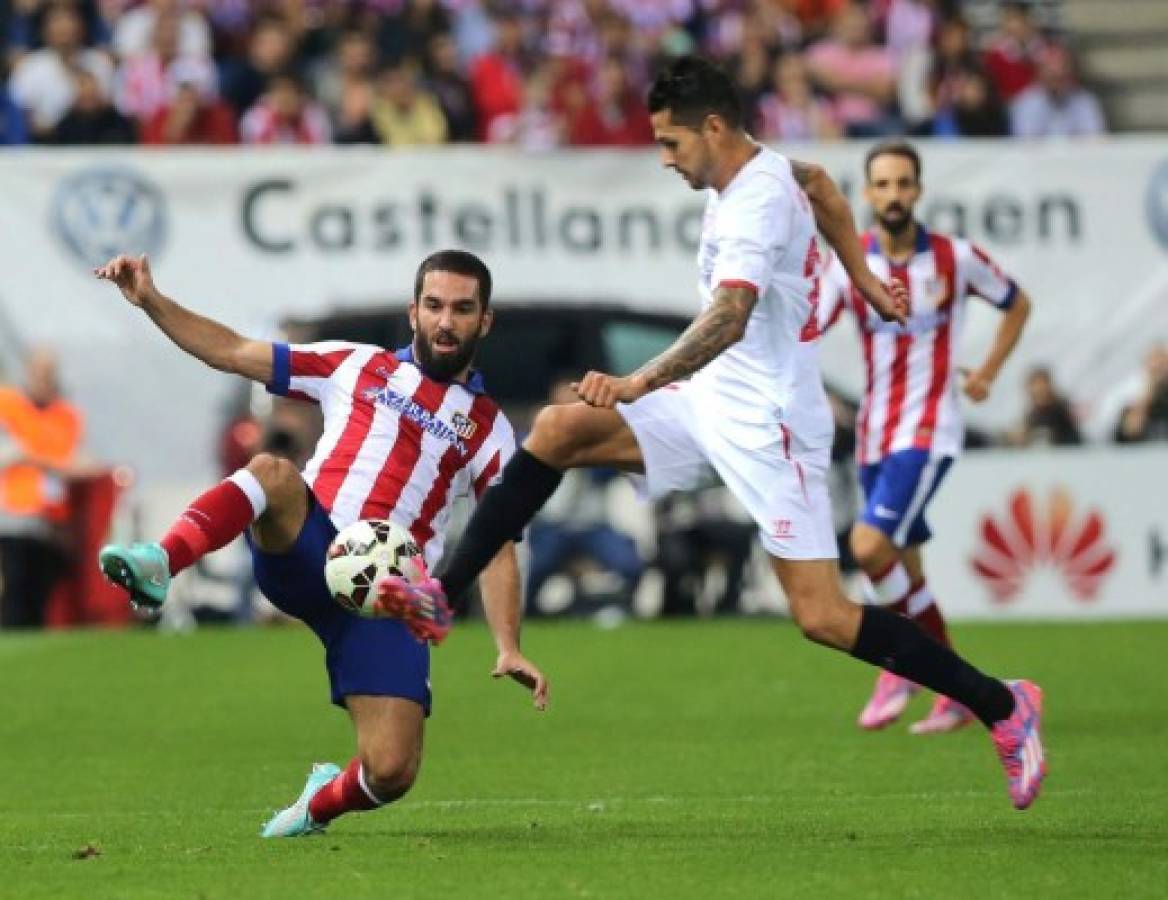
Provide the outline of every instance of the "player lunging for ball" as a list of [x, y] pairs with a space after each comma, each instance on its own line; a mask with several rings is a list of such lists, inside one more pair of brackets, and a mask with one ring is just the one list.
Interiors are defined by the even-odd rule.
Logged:
[[[980, 248], [966, 240], [929, 232], [912, 215], [921, 194], [920, 157], [912, 146], [900, 140], [874, 146], [865, 159], [865, 197], [875, 216], [875, 226], [862, 237], [869, 267], [878, 277], [902, 281], [911, 298], [911, 313], [905, 326], [883, 322], [871, 313], [838, 260], [833, 260], [820, 283], [820, 325], [827, 329], [847, 310], [855, 319], [862, 341], [867, 381], [858, 421], [857, 461], [866, 504], [849, 537], [853, 554], [868, 578], [871, 600], [912, 618], [938, 641], [950, 644], [944, 618], [925, 578], [920, 547], [932, 536], [925, 517], [927, 506], [964, 443], [956, 363], [967, 297], [978, 296], [1005, 312], [984, 363], [965, 378], [963, 391], [974, 403], [983, 401], [1021, 333], [1030, 311], [1030, 299]], [[880, 729], [896, 721], [919, 686], [894, 672], [882, 671], [857, 723], [864, 729]], [[909, 729], [916, 734], [945, 733], [972, 722], [974, 714], [953, 699], [938, 694], [929, 715]]]
[[[320, 403], [325, 430], [302, 475], [289, 461], [264, 453], [194, 501], [158, 543], [105, 547], [99, 556], [103, 573], [124, 587], [138, 606], [161, 607], [172, 576], [246, 532], [258, 585], [277, 608], [306, 622], [323, 643], [333, 702], [348, 711], [356, 733], [357, 754], [343, 770], [332, 764], [315, 765], [299, 798], [265, 824], [264, 837], [296, 836], [318, 831], [342, 813], [371, 809], [401, 798], [413, 785], [421, 762], [424, 718], [430, 713], [429, 647], [396, 618], [362, 619], [335, 604], [323, 580], [326, 551], [337, 531], [360, 519], [388, 519], [408, 530], [431, 566], [440, 556], [453, 499], [469, 492], [481, 497], [515, 449], [512, 429], [471, 367], [477, 344], [491, 329], [491, 275], [480, 259], [460, 251], [442, 251], [427, 258], [418, 268], [409, 314], [413, 344], [396, 352], [339, 341], [297, 346], [248, 339], [183, 307], [157, 290], [146, 259], [118, 256], [95, 273], [112, 282], [179, 347], [212, 367], [259, 381], [274, 393]], [[484, 607], [499, 652], [492, 674], [510, 676], [532, 690], [537, 709], [546, 707], [549, 686], [541, 671], [521, 654], [519, 644], [520, 594], [515, 544], [502, 540], [487, 563], [482, 582]]]
[[893, 295], [867, 267], [847, 202], [821, 168], [791, 161], [757, 144], [744, 132], [741, 106], [729, 78], [708, 63], [693, 57], [678, 60], [657, 77], [649, 97], [652, 125], [666, 165], [708, 196], [698, 258], [702, 312], [672, 347], [627, 378], [590, 371], [577, 387], [583, 403], [548, 407], [537, 416], [531, 435], [504, 470], [502, 483], [484, 495], [443, 577], [416, 586], [392, 577], [381, 588], [409, 616], [423, 593], [436, 604], [461, 593], [494, 556], [505, 536], [515, 534], [551, 496], [567, 467], [610, 466], [644, 473], [651, 495], [693, 487], [713, 470], [754, 517], [797, 624], [806, 636], [964, 703], [990, 729], [1017, 808], [1029, 807], [1037, 794], [1045, 770], [1039, 733], [1040, 690], [1030, 682], [1004, 682], [981, 673], [910, 620], [882, 607], [853, 604], [841, 590], [826, 479], [833, 425], [818, 369], [815, 279], [820, 269], [815, 238], [817, 222], [857, 289], [883, 318], [904, 320], [903, 286]]

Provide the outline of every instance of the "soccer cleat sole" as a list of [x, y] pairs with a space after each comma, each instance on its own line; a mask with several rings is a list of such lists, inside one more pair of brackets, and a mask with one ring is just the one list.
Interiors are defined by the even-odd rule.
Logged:
[[134, 585], [138, 576], [126, 560], [119, 556], [104, 557], [100, 562], [100, 567], [103, 574], [107, 579], [121, 587], [129, 593], [131, 605], [136, 609], [142, 609], [153, 611], [160, 609], [161, 604], [135, 591]]

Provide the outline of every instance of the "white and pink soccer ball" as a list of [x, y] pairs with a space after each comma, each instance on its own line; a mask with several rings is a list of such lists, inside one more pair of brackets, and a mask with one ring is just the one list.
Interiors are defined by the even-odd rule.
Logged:
[[377, 617], [375, 586], [379, 580], [391, 575], [402, 576], [415, 583], [426, 576], [421, 551], [409, 533], [403, 528], [387, 520], [360, 520], [338, 532], [328, 548], [324, 574], [327, 586], [335, 601], [347, 610], [363, 617]]

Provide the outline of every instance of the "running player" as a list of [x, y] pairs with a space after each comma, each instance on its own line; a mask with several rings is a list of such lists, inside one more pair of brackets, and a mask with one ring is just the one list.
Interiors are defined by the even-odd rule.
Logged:
[[502, 483], [484, 495], [443, 577], [417, 585], [389, 577], [379, 587], [384, 600], [404, 616], [416, 615], [422, 595], [438, 606], [467, 588], [508, 535], [516, 534], [552, 494], [566, 468], [605, 465], [643, 473], [652, 496], [690, 487], [714, 471], [752, 513], [797, 623], [808, 638], [894, 672], [964, 703], [987, 725], [1007, 774], [1011, 799], [1019, 809], [1032, 804], [1045, 771], [1038, 730], [1042, 692], [1032, 682], [1003, 682], [985, 675], [926, 634], [917, 624], [882, 607], [853, 604], [841, 590], [826, 479], [833, 425], [818, 369], [816, 287], [820, 265], [814, 231], [817, 223], [859, 291], [882, 317], [904, 320], [903, 288], [891, 293], [867, 267], [848, 204], [821, 168], [792, 161], [755, 143], [744, 131], [741, 104], [728, 77], [705, 61], [691, 57], [676, 61], [658, 76], [648, 97], [652, 124], [665, 164], [708, 196], [698, 258], [702, 312], [669, 349], [626, 378], [589, 371], [576, 388], [583, 403], [547, 407], [538, 414], [531, 435], [504, 469]]
[[[364, 619], [347, 612], [333, 601], [322, 577], [327, 548], [338, 530], [359, 519], [387, 518], [409, 530], [430, 566], [440, 557], [451, 504], [460, 494], [483, 494], [514, 450], [513, 431], [471, 367], [478, 341], [491, 329], [491, 275], [480, 259], [460, 251], [443, 251], [424, 259], [417, 272], [409, 314], [413, 344], [396, 352], [341, 341], [295, 346], [248, 339], [179, 305], [156, 290], [146, 258], [119, 256], [94, 273], [115, 283], [179, 347], [211, 367], [262, 382], [274, 393], [320, 403], [324, 418], [324, 431], [302, 476], [289, 461], [264, 453], [192, 502], [159, 543], [104, 547], [99, 558], [103, 573], [129, 591], [132, 602], [145, 607], [161, 607], [172, 576], [246, 532], [258, 585], [277, 608], [306, 622], [323, 643], [333, 702], [347, 710], [356, 731], [357, 754], [343, 771], [333, 764], [315, 765], [299, 798], [265, 824], [265, 838], [313, 833], [344, 812], [371, 809], [402, 797], [414, 783], [421, 760], [424, 718], [430, 713], [429, 647], [394, 618]], [[537, 709], [546, 707], [549, 686], [541, 671], [521, 654], [519, 572], [513, 542], [501, 541], [482, 575], [484, 608], [499, 653], [492, 675], [509, 675], [532, 691]]]
[[[915, 620], [940, 643], [950, 644], [945, 621], [924, 576], [921, 547], [932, 535], [924, 517], [928, 504], [964, 443], [955, 363], [967, 297], [978, 296], [1005, 312], [984, 363], [966, 375], [962, 389], [973, 402], [985, 401], [1003, 364], [1019, 338], [1030, 312], [1030, 299], [981, 249], [965, 240], [929, 232], [913, 216], [922, 189], [920, 156], [909, 143], [897, 140], [876, 145], [865, 157], [865, 197], [875, 216], [875, 226], [862, 237], [870, 270], [878, 277], [902, 282], [909, 294], [911, 313], [906, 325], [887, 324], [871, 314], [840, 263], [833, 259], [820, 283], [820, 326], [831, 327], [846, 309], [854, 315], [863, 345], [867, 382], [858, 421], [857, 462], [867, 505], [850, 533], [851, 548], [869, 583], [869, 599]], [[880, 729], [896, 721], [920, 686], [892, 671], [882, 671], [857, 723], [864, 729]], [[974, 720], [971, 711], [950, 697], [938, 694], [928, 716], [909, 728], [915, 735], [955, 731]]]

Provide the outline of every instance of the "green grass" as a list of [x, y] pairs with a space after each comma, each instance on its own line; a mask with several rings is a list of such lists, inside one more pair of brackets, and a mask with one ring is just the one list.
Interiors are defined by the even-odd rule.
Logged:
[[[861, 664], [804, 643], [788, 625], [763, 620], [634, 625], [606, 633], [578, 623], [528, 628], [526, 646], [553, 678], [552, 711], [536, 715], [518, 688], [486, 677], [493, 660], [485, 630], [467, 626], [435, 653], [435, 705], [421, 778], [414, 791], [394, 808], [338, 820], [325, 837], [265, 843], [256, 834], [267, 813], [296, 796], [312, 760], [345, 761], [352, 753], [347, 718], [329, 705], [320, 654], [313, 638], [298, 629], [200, 632], [189, 636], [88, 633], [1, 639], [0, 895], [16, 897], [503, 897], [1037, 897], [1164, 896], [1168, 888], [1168, 624], [958, 626], [956, 636], [972, 658], [990, 670], [1035, 677], [1047, 688], [1047, 740], [1052, 769], [1043, 798], [1026, 814], [1011, 809], [990, 743], [980, 728], [947, 737], [913, 738], [901, 726], [878, 735], [859, 734], [852, 723], [871, 681]], [[88, 844], [100, 855], [73, 859]], [[917, 700], [909, 717], [923, 713], [927, 700]]]

